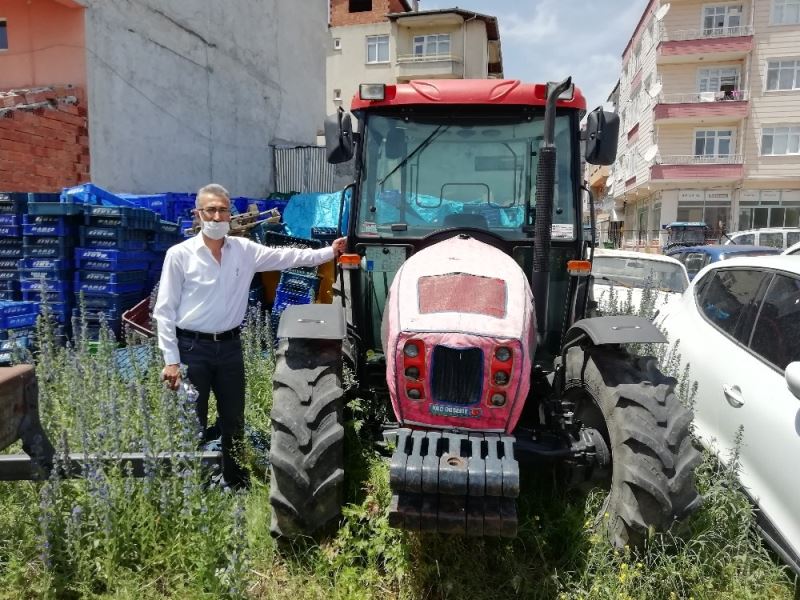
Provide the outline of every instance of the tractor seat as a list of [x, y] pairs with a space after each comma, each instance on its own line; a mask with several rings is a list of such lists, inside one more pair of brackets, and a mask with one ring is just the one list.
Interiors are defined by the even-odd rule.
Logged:
[[489, 230], [488, 222], [485, 216], [480, 214], [464, 213], [452, 213], [446, 215], [444, 219], [444, 226], [448, 228], [469, 227], [485, 230]]

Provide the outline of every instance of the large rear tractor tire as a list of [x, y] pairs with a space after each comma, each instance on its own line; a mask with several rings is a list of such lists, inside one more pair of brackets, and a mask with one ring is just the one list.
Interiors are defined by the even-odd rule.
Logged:
[[609, 491], [598, 515], [598, 523], [603, 523], [610, 541], [615, 547], [642, 546], [652, 531], [663, 531], [695, 510], [702, 502], [694, 483], [694, 470], [701, 458], [692, 441], [689, 429], [693, 416], [691, 411], [680, 403], [674, 392], [676, 380], [661, 373], [654, 358], [634, 357], [621, 350], [598, 346], [585, 349], [574, 347], [569, 349], [565, 358], [565, 397], [574, 404], [575, 417], [589, 427], [596, 428], [602, 435], [611, 452], [610, 468], [604, 472], [592, 474], [592, 481], [603, 480]]
[[321, 533], [339, 517], [343, 500], [344, 464], [344, 429], [342, 423], [342, 341], [289, 339], [280, 341], [273, 380], [272, 433], [270, 451], [270, 503], [272, 507], [271, 534], [277, 538], [289, 539]]

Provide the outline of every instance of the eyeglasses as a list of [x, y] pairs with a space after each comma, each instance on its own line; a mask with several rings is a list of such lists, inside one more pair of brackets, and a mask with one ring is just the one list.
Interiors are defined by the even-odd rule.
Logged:
[[198, 210], [209, 216], [214, 216], [212, 215], [218, 214], [221, 216], [226, 216], [230, 214], [230, 209], [225, 207], [209, 207], [205, 208], [199, 208]]

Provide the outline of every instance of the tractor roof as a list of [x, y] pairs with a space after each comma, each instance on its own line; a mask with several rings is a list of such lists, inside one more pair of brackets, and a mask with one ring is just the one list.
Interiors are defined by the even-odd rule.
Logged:
[[[497, 106], [545, 106], [547, 84], [530, 84], [515, 80], [485, 79], [455, 79], [453, 80], [415, 80], [405, 84], [386, 84], [385, 100], [377, 101], [361, 100], [357, 93], [353, 100], [351, 110], [356, 111], [368, 108], [414, 105], [474, 105]], [[586, 101], [580, 90], [576, 86], [573, 100], [559, 100], [558, 107], [586, 110]]]

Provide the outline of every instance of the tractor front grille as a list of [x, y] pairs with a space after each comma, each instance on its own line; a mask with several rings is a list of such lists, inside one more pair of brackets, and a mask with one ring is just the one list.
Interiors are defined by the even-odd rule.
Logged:
[[479, 348], [458, 349], [437, 345], [433, 350], [430, 379], [431, 393], [433, 402], [443, 402], [464, 405], [471, 405], [479, 402], [482, 394], [483, 372], [483, 353]]

